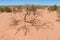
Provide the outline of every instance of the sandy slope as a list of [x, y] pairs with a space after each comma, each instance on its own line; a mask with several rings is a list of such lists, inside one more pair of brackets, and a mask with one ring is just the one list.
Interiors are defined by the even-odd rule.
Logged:
[[[24, 14], [25, 14], [25, 11], [22, 13], [13, 14], [13, 13], [2, 13], [0, 14], [0, 40], [60, 40], [60, 22], [58, 22], [56, 20], [57, 19], [57, 13], [56, 12], [50, 12], [48, 10], [38, 9], [37, 12], [39, 14], [36, 19], [40, 20], [41, 24], [43, 24], [43, 23], [48, 23], [46, 24], [47, 25], [47, 27], [43, 25], [43, 27], [41, 26], [41, 28], [37, 31], [36, 28], [29, 23], [24, 22]], [[11, 18], [15, 18], [20, 21], [19, 22], [17, 26], [16, 25], [15, 26], [9, 26], [12, 22], [11, 21], [12, 19]], [[29, 31], [28, 32], [27, 35], [24, 35], [24, 32], [23, 29], [22, 29], [18, 31], [18, 28], [20, 29], [22, 26], [27, 25], [27, 28], [29, 28]], [[29, 16], [27, 16], [27, 20], [34, 19], [36, 17], [32, 14], [29, 15]], [[38, 23], [37, 24], [38, 24]], [[17, 32], [18, 31], [18, 32]]]

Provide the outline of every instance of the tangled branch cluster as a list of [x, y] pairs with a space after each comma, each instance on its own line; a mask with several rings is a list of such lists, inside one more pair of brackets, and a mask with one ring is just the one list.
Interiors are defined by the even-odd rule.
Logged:
[[16, 25], [17, 26], [20, 20], [17, 20], [17, 19], [13, 17], [12, 19], [11, 17], [11, 24], [10, 22], [9, 26], [15, 26], [13, 27], [14, 29]]

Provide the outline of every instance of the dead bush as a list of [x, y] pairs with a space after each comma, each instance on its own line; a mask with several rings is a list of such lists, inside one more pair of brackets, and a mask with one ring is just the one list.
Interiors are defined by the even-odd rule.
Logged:
[[[20, 20], [14, 19], [16, 18], [11, 18], [11, 22], [9, 26], [13, 26], [17, 26]], [[14, 28], [15, 28], [16, 27], [14, 27]]]
[[25, 25], [24, 25], [20, 28], [18, 28], [15, 34], [16, 35], [21, 29], [24, 33], [24, 37], [25, 36], [28, 34], [29, 30], [29, 28]]

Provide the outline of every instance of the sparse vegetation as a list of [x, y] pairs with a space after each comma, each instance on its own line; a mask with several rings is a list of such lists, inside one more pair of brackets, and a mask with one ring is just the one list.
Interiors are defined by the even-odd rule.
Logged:
[[[52, 23], [49, 22], [47, 23], [47, 22], [41, 23], [41, 21], [37, 19], [36, 19], [38, 17], [38, 15], [40, 16], [38, 13], [36, 13], [36, 10], [44, 7], [43, 6], [36, 6], [36, 5], [26, 5], [23, 7], [24, 9], [27, 9], [25, 10], [26, 12], [25, 16], [24, 16], [24, 23], [30, 23], [33, 27], [36, 28], [36, 30], [38, 31], [41, 27], [42, 29], [46, 29], [46, 28], [49, 29], [50, 28], [49, 23], [51, 25]], [[1, 12], [12, 12], [13, 11], [14, 13], [22, 11], [22, 7], [21, 6], [18, 6], [16, 7], [16, 6], [13, 6], [13, 9], [10, 8], [10, 7], [0, 7], [0, 10]], [[24, 25], [22, 27], [17, 29], [17, 30], [15, 34], [17, 34], [19, 30], [20, 31], [22, 29], [24, 31], [24, 35], [27, 35], [28, 32], [30, 31], [29, 28], [28, 28], [29, 26], [27, 27], [26, 25]], [[15, 28], [15, 26], [17, 26], [20, 20], [18, 20], [16, 18], [13, 17], [11, 21], [11, 24], [9, 26], [12, 26], [13, 28]], [[50, 10], [50, 11], [55, 11], [58, 10], [56, 5], [53, 6], [50, 6], [48, 9], [48, 10]], [[30, 13], [32, 11], [34, 17], [31, 18], [29, 21], [26, 21], [27, 19], [26, 19], [27, 16], [30, 16], [31, 13]], [[16, 16], [16, 15], [13, 15]], [[38, 15], [37, 14], [38, 14]]]
[[[46, 6], [34, 5], [27, 5], [23, 6], [22, 5], [18, 6], [0, 6], [0, 12], [13, 12], [11, 11], [18, 12], [22, 12], [22, 8], [25, 8], [26, 6], [27, 11], [31, 12], [29, 11], [36, 12], [37, 9], [42, 9], [40, 8], [48, 7], [48, 10], [51, 11], [57, 11], [58, 10], [58, 6], [56, 5], [50, 6]], [[10, 9], [10, 7], [11, 7], [11, 8]], [[12, 8], [14, 9], [11, 9]]]
[[[0, 12], [22, 12], [22, 8], [26, 9], [25, 8], [26, 6], [27, 11], [30, 12], [30, 11], [34, 12], [35, 15], [36, 13], [35, 14], [36, 10], [44, 7], [45, 6], [33, 5], [23, 5], [25, 6], [19, 5], [21, 6], [0, 6]], [[12, 10], [12, 8], [13, 8], [13, 9]]]
[[0, 8], [0, 12], [12, 12], [11, 8], [7, 7], [3, 7], [5, 6], [1, 7]]
[[48, 9], [50, 11], [57, 11], [58, 10], [58, 6], [56, 5], [52, 5], [54, 6], [49, 6]]
[[37, 8], [37, 6], [35, 5], [31, 5], [27, 6], [26, 4], [26, 13], [24, 17], [24, 21], [26, 22], [26, 18], [28, 14], [29, 16], [31, 13], [30, 14], [31, 10], [35, 16]]
[[7, 12], [12, 12], [11, 8], [8, 7], [4, 7], [4, 11]]
[[4, 12], [4, 11], [3, 7], [0, 7], [0, 12]]

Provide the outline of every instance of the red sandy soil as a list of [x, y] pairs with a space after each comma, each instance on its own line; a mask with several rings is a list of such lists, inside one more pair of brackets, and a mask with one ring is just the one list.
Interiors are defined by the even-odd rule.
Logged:
[[[41, 25], [41, 28], [38, 31], [36, 31], [36, 28], [29, 23], [24, 22], [24, 14], [26, 13], [24, 10], [22, 13], [17, 13], [17, 14], [14, 14], [14, 13], [7, 13], [5, 12], [0, 14], [0, 40], [60, 40], [60, 22], [55, 21], [57, 20], [57, 12], [55, 11], [53, 12], [51, 11], [50, 13], [48, 10], [45, 9], [39, 9], [37, 11], [38, 14], [40, 14], [36, 19], [40, 20], [41, 23], [43, 23], [46, 22], [48, 27], [44, 26], [42, 27]], [[17, 26], [9, 26], [11, 22], [11, 19], [12, 17], [16, 18], [17, 20], [20, 20]], [[28, 32], [27, 35], [24, 35], [24, 31], [22, 29], [17, 32], [17, 29], [22, 27], [22, 26], [27, 25], [28, 28], [29, 28], [29, 31]], [[27, 16], [27, 20], [29, 20], [35, 18], [35, 16], [33, 16], [33, 14], [31, 14], [29, 16]], [[43, 27], [45, 27], [44, 29]], [[48, 24], [51, 23], [51, 24]], [[49, 22], [49, 23], [48, 22]], [[17, 32], [17, 33], [16, 33]]]

